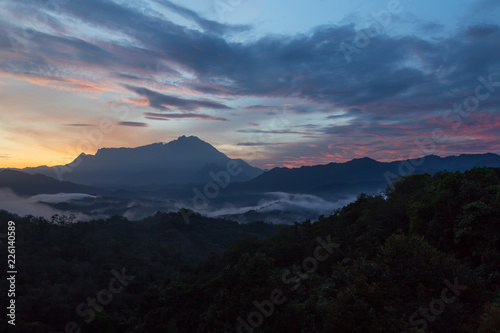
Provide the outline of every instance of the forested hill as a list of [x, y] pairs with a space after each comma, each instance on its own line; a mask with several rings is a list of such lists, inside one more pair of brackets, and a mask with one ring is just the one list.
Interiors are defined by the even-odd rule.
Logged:
[[[2, 212], [1, 221], [16, 220], [18, 228], [18, 321], [15, 332], [63, 332], [68, 321], [75, 321], [82, 332], [377, 332], [500, 332], [500, 168], [475, 168], [463, 173], [440, 172], [434, 175], [413, 175], [402, 178], [382, 195], [360, 195], [357, 200], [329, 216], [277, 228], [264, 223], [241, 225], [228, 221], [208, 219], [195, 214], [190, 215], [191, 224], [186, 224], [181, 214], [159, 214], [135, 223], [119, 217], [87, 223], [55, 223], [30, 217], [18, 218]], [[113, 278], [111, 271], [123, 269], [134, 278], [92, 317], [78, 314], [75, 308], [89, 297], [95, 297]], [[1, 289], [5, 290], [5, 277], [1, 276]]]

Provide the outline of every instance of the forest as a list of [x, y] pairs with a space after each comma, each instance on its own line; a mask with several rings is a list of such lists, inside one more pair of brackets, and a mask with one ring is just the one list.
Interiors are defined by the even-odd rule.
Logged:
[[[293, 221], [288, 225], [275, 225], [260, 221], [244, 224], [224, 219], [208, 218], [192, 211], [187, 224], [181, 213], [159, 213], [139, 221], [131, 221], [119, 216], [79, 223], [71, 216], [53, 216], [50, 220], [33, 216], [20, 217], [0, 210], [2, 225], [11, 220], [16, 222], [16, 260], [18, 269], [16, 291], [17, 318], [14, 332], [173, 332], [385, 332], [500, 332], [500, 168], [474, 168], [467, 171], [409, 175], [398, 179], [382, 193], [360, 194], [355, 201], [327, 216], [321, 216], [315, 221]], [[2, 268], [0, 286], [2, 291], [7, 290], [6, 270]], [[1, 248], [3, 258], [8, 257], [4, 241]], [[0, 330], [8, 332], [7, 324], [2, 319]], [[1, 306], [5, 309], [7, 303], [2, 296]]]

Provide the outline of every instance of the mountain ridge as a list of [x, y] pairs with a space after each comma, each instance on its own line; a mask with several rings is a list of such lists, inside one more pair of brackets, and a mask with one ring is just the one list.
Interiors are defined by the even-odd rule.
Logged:
[[[216, 176], [226, 174], [229, 178], [230, 184], [215, 201], [250, 193], [282, 192], [323, 194], [345, 192], [352, 188], [370, 191], [386, 187], [395, 177], [404, 175], [406, 171], [418, 173], [433, 173], [446, 170], [453, 171], [462, 171], [477, 166], [500, 167], [500, 155], [494, 153], [474, 154], [459, 154], [442, 157], [432, 154], [416, 159], [409, 159], [393, 161], [378, 161], [369, 157], [356, 158], [346, 162], [338, 162], [293, 168], [277, 167], [270, 170], [262, 170], [252, 166], [240, 159], [231, 159], [211, 145], [195, 136], [183, 136], [167, 143], [159, 142], [132, 148], [127, 147], [113, 148], [100, 148], [94, 155], [82, 153], [72, 162], [64, 166], [28, 168], [17, 170], [31, 174], [40, 174], [54, 178], [56, 171], [63, 172], [63, 179], [78, 184], [94, 187], [117, 189], [148, 187], [185, 189], [182, 193], [189, 196], [192, 186], [205, 185], [212, 182], [217, 182]], [[242, 170], [239, 174], [229, 176], [227, 169], [230, 161]]]
[[10, 169], [7, 169], [0, 171], [0, 188], [9, 188], [16, 194], [22, 196], [28, 196], [40, 194], [77, 193], [95, 194], [101, 192], [100, 189], [89, 187], [87, 186], [66, 181], [58, 181], [57, 179], [47, 176], [39, 174], [33, 175], [19, 171]]
[[[194, 136], [182, 136], [177, 139], [166, 143], [157, 143], [131, 148], [124, 147], [116, 148], [100, 148], [94, 155], [82, 153], [73, 161], [65, 165], [51, 167], [43, 166], [32, 168], [16, 169], [31, 174], [40, 174], [89, 186], [113, 187], [125, 185], [134, 186], [142, 186], [155, 184], [172, 185], [199, 183], [211, 181], [210, 172], [216, 173], [225, 169], [230, 161], [235, 161], [241, 170], [238, 174], [231, 177], [230, 182], [250, 180], [264, 171], [252, 166], [243, 160], [230, 158], [208, 143]], [[201, 175], [198, 174], [207, 164], [212, 165], [212, 169]]]
[[[152, 214], [156, 211], [170, 211], [182, 207], [205, 213], [228, 214], [233, 211], [242, 213], [231, 213], [232, 218], [243, 221], [255, 215], [247, 216], [243, 208], [267, 214], [269, 209], [258, 210], [270, 203], [292, 215], [302, 213], [291, 208], [306, 209], [310, 206], [331, 208], [338, 202], [348, 202], [361, 193], [379, 193], [387, 188], [394, 178], [410, 173], [428, 173], [433, 174], [439, 171], [462, 171], [476, 167], [500, 167], [500, 155], [491, 153], [481, 154], [462, 154], [458, 156], [442, 157], [431, 155], [418, 159], [387, 162], [380, 162], [370, 158], [360, 158], [341, 163], [333, 163], [295, 168], [285, 168], [277, 167], [251, 178], [243, 179], [233, 172], [234, 166], [241, 167], [241, 173], [253, 167], [247, 165], [244, 169], [244, 161], [230, 158], [218, 153], [212, 161], [202, 160], [182, 182], [166, 184], [156, 181], [155, 169], [146, 170], [153, 175], [147, 182], [137, 185], [129, 180], [143, 177], [144, 170], [131, 168], [127, 161], [122, 161], [121, 155], [137, 151], [132, 148], [105, 148], [99, 155], [98, 160], [104, 156], [113, 162], [113, 167], [93, 172], [92, 166], [97, 167], [94, 161], [96, 155], [84, 155], [83, 160], [73, 162], [75, 168], [83, 167], [87, 174], [79, 170], [77, 176], [95, 180], [96, 175], [105, 178], [115, 177], [115, 187], [96, 186], [88, 187], [76, 182], [60, 182], [54, 178], [54, 170], [44, 166], [40, 170], [52, 173], [52, 177], [43, 175], [13, 174], [11, 170], [0, 174], [0, 187], [12, 188], [17, 194], [24, 195], [71, 193], [98, 194], [92, 203], [83, 206], [72, 203], [61, 203], [50, 205], [56, 209], [79, 212], [90, 215], [95, 214], [111, 215], [116, 214], [124, 214], [130, 218], [138, 218]], [[147, 152], [163, 151], [165, 144], [161, 143], [145, 146], [140, 150]], [[139, 160], [134, 166], [151, 163], [151, 158], [145, 162]], [[160, 173], [166, 173], [164, 166], [155, 166]], [[280, 213], [276, 218], [283, 219], [293, 218]], [[31, 173], [38, 170], [30, 168]]]
[[380, 162], [370, 158], [355, 159], [341, 163], [332, 162], [332, 163], [294, 168], [284, 168], [280, 167], [274, 168], [242, 184], [232, 184], [229, 189], [234, 192], [242, 192], [265, 191], [269, 192], [280, 191], [298, 193], [309, 193], [320, 187], [325, 188], [331, 187], [337, 184], [352, 184], [369, 183], [373, 186], [378, 183], [380, 187], [389, 186], [388, 182], [396, 177], [405, 175], [404, 168], [410, 165], [411, 173], [433, 173], [446, 170], [451, 171], [463, 171], [475, 167], [500, 167], [500, 155], [491, 153], [483, 154], [461, 154], [457, 156], [450, 156], [442, 157], [435, 155], [428, 155], [418, 159], [410, 159], [387, 162]]

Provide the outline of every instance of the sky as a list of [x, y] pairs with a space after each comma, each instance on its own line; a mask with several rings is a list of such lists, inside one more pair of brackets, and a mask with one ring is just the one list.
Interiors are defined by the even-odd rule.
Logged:
[[52, 166], [70, 163], [81, 153], [93, 154], [102, 147], [134, 147], [173, 140], [182, 135], [196, 135], [232, 158], [242, 158], [254, 166], [265, 168], [280, 166], [292, 167], [348, 161], [354, 158], [368, 157], [381, 161], [399, 160], [432, 154], [446, 156], [467, 153], [500, 153], [500, 2], [496, 0], [295, 0], [154, 0], [136, 1], [114, 0], [5, 0], [0, 3], [0, 167]]

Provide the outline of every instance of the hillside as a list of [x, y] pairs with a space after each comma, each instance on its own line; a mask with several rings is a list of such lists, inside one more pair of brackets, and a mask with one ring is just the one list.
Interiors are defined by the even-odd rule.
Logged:
[[38, 174], [32, 175], [23, 172], [7, 169], [0, 172], [0, 188], [8, 188], [18, 195], [23, 196], [30, 196], [43, 193], [44, 194], [71, 193], [78, 193], [95, 194], [103, 191], [102, 190], [66, 181], [59, 181], [53, 178], [43, 175]]
[[[356, 201], [328, 216], [322, 216], [317, 220], [277, 228], [261, 223], [242, 225], [220, 219], [208, 219], [194, 213], [188, 225], [181, 214], [159, 214], [141, 221], [131, 222], [119, 217], [87, 223], [68, 224], [65, 218], [55, 217], [52, 222], [31, 217], [21, 218], [2, 212], [0, 220], [17, 220], [19, 238], [20, 260], [23, 264], [23, 273], [18, 275], [19, 294], [18, 298], [19, 320], [16, 332], [44, 332], [62, 329], [69, 320], [74, 320], [86, 332], [315, 332], [497, 332], [500, 326], [500, 227], [500, 168], [475, 168], [465, 172], [441, 172], [403, 177], [382, 195], [360, 195]], [[113, 269], [119, 270], [123, 267], [135, 279], [91, 320], [87, 322], [73, 311], [77, 305], [107, 286]], [[2, 290], [7, 282], [0, 272]]]

